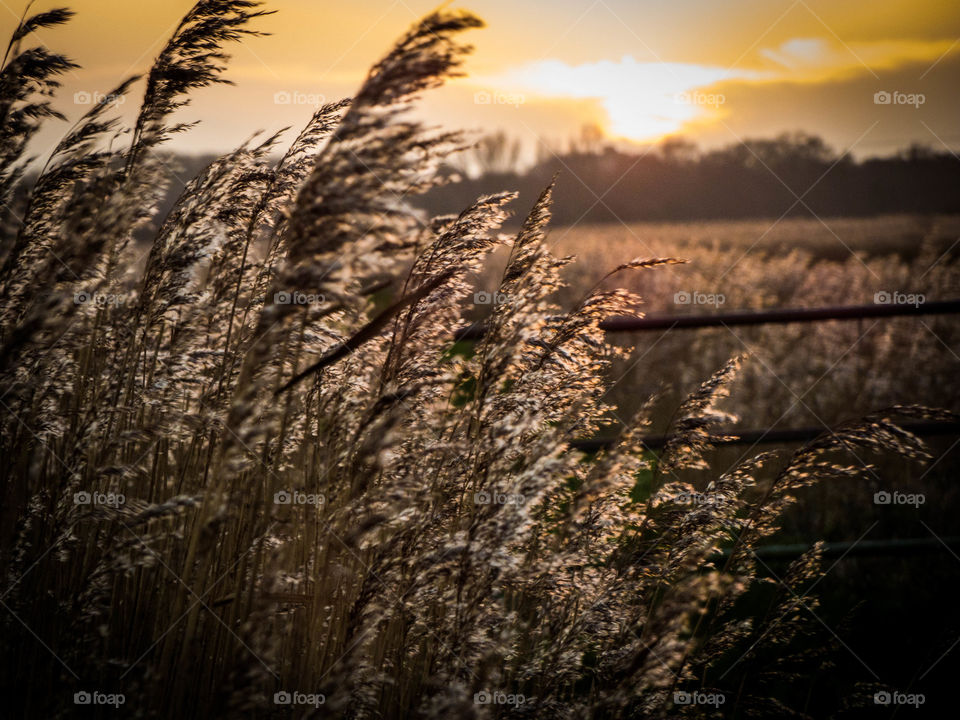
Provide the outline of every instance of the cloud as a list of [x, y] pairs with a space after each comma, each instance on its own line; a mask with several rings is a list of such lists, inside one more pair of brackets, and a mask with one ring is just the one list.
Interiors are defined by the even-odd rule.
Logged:
[[948, 40], [934, 40], [930, 41], [904, 40], [843, 43], [837, 40], [819, 37], [792, 38], [776, 48], [767, 48], [760, 51], [760, 56], [778, 66], [771, 78], [776, 80], [789, 79], [796, 81], [817, 82], [829, 77], [862, 72], [867, 73], [895, 69], [909, 64], [927, 62], [931, 64], [951, 49], [955, 43]]
[[821, 38], [796, 38], [785, 42], [777, 49], [768, 48], [760, 51], [762, 56], [789, 70], [797, 70], [805, 67], [822, 66], [829, 63], [834, 52], [825, 39]]

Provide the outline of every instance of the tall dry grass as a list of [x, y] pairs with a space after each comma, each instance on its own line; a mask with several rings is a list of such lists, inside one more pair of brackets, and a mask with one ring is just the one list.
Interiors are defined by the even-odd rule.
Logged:
[[[402, 199], [432, 187], [441, 163], [466, 141], [460, 134], [427, 130], [407, 112], [418, 95], [458, 73], [468, 48], [457, 38], [482, 23], [469, 13], [440, 10], [415, 25], [373, 69], [353, 100], [320, 108], [275, 163], [281, 135], [248, 143], [214, 162], [192, 181], [157, 230], [142, 273], [130, 238], [150, 221], [163, 188], [162, 143], [187, 127], [171, 119], [195, 89], [223, 81], [227, 45], [251, 35], [262, 6], [243, 0], [202, 0], [186, 15], [146, 77], [144, 101], [132, 130], [124, 130], [105, 101], [93, 107], [55, 148], [29, 192], [21, 192], [30, 140], [43, 122], [59, 116], [48, 99], [71, 61], [42, 47], [22, 49], [34, 32], [68, 21], [67, 10], [24, 19], [13, 36], [0, 77], [0, 184], [13, 227], [3, 235], [1, 370], [3, 507], [0, 523], [4, 704], [17, 717], [117, 714], [113, 706], [75, 704], [83, 692], [123, 697], [122, 713], [145, 717], [266, 717], [308, 714], [348, 717], [649, 717], [786, 712], [795, 680], [824, 644], [801, 611], [816, 602], [805, 590], [818, 571], [818, 552], [809, 553], [766, 593], [753, 552], [799, 489], [818, 480], [849, 481], [864, 469], [838, 459], [842, 450], [923, 456], [923, 446], [891, 420], [930, 412], [900, 407], [836, 429], [789, 456], [765, 454], [718, 474], [706, 463], [725, 390], [739, 363], [732, 360], [695, 391], [677, 416], [677, 436], [652, 467], [641, 451], [642, 410], [614, 448], [592, 459], [570, 449], [569, 440], [594, 433], [605, 414], [605, 374], [616, 355], [597, 326], [607, 315], [633, 312], [638, 298], [622, 290], [588, 292], [567, 312], [551, 302], [568, 259], [553, 258], [544, 242], [552, 189], [547, 188], [514, 238], [499, 233], [511, 194], [482, 197], [458, 216], [421, 221]], [[505, 244], [510, 251], [487, 335], [469, 353], [452, 353], [450, 338], [487, 254]], [[627, 263], [614, 273], [657, 273], [665, 258]], [[700, 492], [674, 478], [684, 468], [702, 469]], [[693, 691], [714, 704], [686, 704]]]

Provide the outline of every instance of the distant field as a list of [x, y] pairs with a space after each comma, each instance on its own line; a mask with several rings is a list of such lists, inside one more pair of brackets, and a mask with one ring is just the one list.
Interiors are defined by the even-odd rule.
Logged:
[[[611, 269], [637, 256], [683, 257], [689, 264], [622, 273], [608, 282], [610, 287], [625, 287], [640, 295], [647, 315], [674, 315], [763, 308], [871, 304], [878, 292], [923, 294], [927, 300], [960, 299], [960, 217], [893, 216], [873, 219], [784, 220], [771, 229], [773, 221], [611, 224], [552, 228], [548, 238], [556, 254], [577, 256], [568, 268], [561, 303], [570, 308]], [[920, 404], [960, 411], [960, 316], [951, 316], [608, 334], [611, 343], [633, 348], [626, 360], [616, 360], [606, 398], [612, 407], [606, 434], [616, 434], [651, 396], [656, 396], [650, 434], [667, 432], [682, 401], [732, 356], [745, 355], [745, 363], [721, 406], [739, 419], [730, 426], [745, 429], [829, 427], [896, 404]], [[924, 521], [941, 528], [957, 527], [952, 509], [960, 499], [955, 479], [960, 467], [951, 447], [955, 437], [930, 438], [934, 456], [948, 455], [928, 471], [887, 459], [872, 471], [871, 482], [821, 486], [801, 494], [800, 502], [788, 515], [784, 538], [797, 542], [817, 537], [849, 541], [878, 519], [870, 537], [916, 537], [926, 532], [914, 516], [876, 515], [871, 494], [887, 486], [938, 498], [924, 509]], [[770, 446], [720, 448], [712, 454], [716, 467], [725, 468]], [[495, 288], [502, 266], [503, 252], [478, 281], [484, 288]], [[677, 294], [715, 296], [717, 304], [676, 303]], [[701, 473], [692, 472], [688, 479], [695, 484], [704, 481]], [[873, 462], [867, 454], [850, 462]], [[851, 536], [851, 517], [858, 530]]]
[[[885, 281], [898, 281], [902, 291], [960, 294], [960, 275], [946, 268], [960, 256], [960, 216], [909, 216], [899, 215], [867, 219], [845, 218], [730, 221], [554, 226], [547, 239], [555, 253], [577, 257], [568, 274], [571, 299], [620, 263], [635, 257], [677, 257], [689, 261], [686, 267], [673, 267], [642, 275], [619, 275], [617, 283], [642, 292], [651, 309], [677, 310], [663, 292], [675, 286], [679, 291], [692, 283], [702, 285], [695, 289], [727, 294], [727, 307], [770, 307], [789, 301], [803, 305], [822, 303], [829, 296], [840, 302], [869, 302], [873, 299], [857, 293], [871, 289], [850, 281], [833, 287], [824, 273], [842, 266], [865, 275], [880, 290]], [[795, 276], [774, 276], [785, 265], [809, 268]], [[501, 263], [493, 263], [484, 278], [485, 284], [494, 282]], [[825, 283], [811, 282], [810, 272]], [[741, 296], [739, 292], [746, 285], [749, 292]]]
[[[617, 275], [609, 284], [633, 290], [643, 298], [645, 313], [672, 315], [729, 310], [873, 303], [877, 292], [921, 294], [931, 301], [960, 297], [960, 216], [894, 216], [870, 219], [783, 220], [771, 228], [774, 220], [554, 227], [547, 238], [556, 253], [578, 258], [565, 273], [569, 286], [561, 293], [564, 306], [573, 304], [610, 269], [637, 256], [683, 257], [689, 264]], [[660, 392], [664, 426], [678, 402], [734, 353], [753, 353], [727, 404], [750, 427], [813, 425], [840, 420], [897, 402], [923, 402], [960, 408], [960, 323], [956, 317], [928, 317], [921, 321], [906, 319], [688, 331], [612, 337], [617, 343], [638, 345], [629, 362], [622, 363], [610, 398], [626, 418], [650, 392]], [[485, 287], [493, 287], [500, 269], [494, 263], [479, 281]], [[676, 302], [698, 294], [702, 304]]]
[[554, 228], [548, 240], [559, 250], [574, 254], [585, 260], [614, 261], [624, 253], [647, 251], [658, 254], [676, 254], [681, 247], [687, 253], [697, 251], [749, 250], [751, 254], [783, 254], [799, 249], [819, 259], [842, 261], [850, 257], [851, 251], [867, 257], [895, 254], [912, 260], [921, 252], [932, 250], [960, 252], [960, 216], [913, 216], [898, 215], [865, 219], [858, 218], [786, 219], [777, 222], [775, 218], [739, 221], [584, 225]]

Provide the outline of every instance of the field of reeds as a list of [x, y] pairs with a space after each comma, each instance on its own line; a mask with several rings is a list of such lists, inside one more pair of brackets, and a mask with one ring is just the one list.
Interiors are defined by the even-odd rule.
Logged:
[[[898, 420], [952, 419], [935, 392], [847, 414], [802, 447], [751, 453], [731, 464], [714, 462], [711, 446], [734, 421], [731, 408], [757, 405], [753, 348], [688, 339], [683, 358], [648, 356], [628, 404], [612, 394], [632, 350], [597, 327], [607, 317], [667, 307], [673, 286], [708, 293], [680, 271], [722, 263], [719, 250], [694, 241], [615, 259], [580, 242], [587, 264], [573, 263], [549, 233], [551, 186], [532, 207], [513, 207], [510, 192], [483, 197], [454, 216], [423, 219], [406, 201], [439, 181], [441, 168], [469, 137], [425, 128], [408, 113], [418, 96], [466, 69], [462, 34], [483, 24], [467, 11], [439, 10], [410, 29], [374, 67], [354, 98], [320, 108], [287, 145], [280, 134], [259, 138], [215, 160], [190, 182], [166, 217], [153, 217], [165, 191], [164, 144], [179, 131], [191, 91], [226, 80], [229, 47], [253, 33], [264, 7], [248, 0], [201, 0], [182, 20], [145, 78], [122, 79], [107, 99], [143, 87], [142, 105], [133, 128], [123, 127], [106, 101], [94, 105], [33, 172], [30, 141], [43, 123], [56, 121], [57, 79], [73, 62], [36, 42], [35, 31], [70, 22], [68, 10], [26, 17], [14, 32], [0, 72], [0, 192], [4, 203], [0, 316], [2, 503], [0, 507], [0, 669], [5, 717], [152, 717], [547, 718], [774, 717], [872, 712], [883, 678], [839, 678], [823, 692], [815, 674], [844, 648], [818, 618], [819, 546], [771, 575], [754, 550], [774, 536], [798, 496], [817, 483], [869, 484], [878, 458], [916, 469], [931, 454]], [[795, 254], [769, 265], [779, 280], [766, 286], [820, 301], [830, 278], [847, 300], [873, 282], [831, 265], [790, 277], [805, 261]], [[501, 258], [484, 339], [466, 347], [451, 338], [477, 311], [472, 299], [494, 253]], [[671, 441], [654, 456], [640, 440], [659, 419], [659, 401], [643, 401], [660, 381], [683, 395], [670, 414]], [[762, 266], [753, 264], [752, 279], [732, 271], [723, 290], [738, 308], [757, 301]], [[597, 455], [577, 451], [570, 443], [606, 429], [619, 416], [618, 443]], [[751, 423], [790, 410], [768, 395]], [[825, 353], [845, 350], [846, 338], [825, 334], [817, 338]], [[517, 232], [503, 230], [508, 211], [525, 218]], [[145, 259], [136, 239], [155, 227]], [[893, 279], [899, 265], [868, 259]], [[927, 282], [950, 283], [937, 269]]]
[[[569, 286], [557, 295], [561, 305], [569, 306], [611, 268], [641, 250], [652, 256], [674, 254], [688, 262], [656, 272], [617, 277], [612, 284], [641, 295], [645, 315], [669, 316], [777, 308], [811, 308], [882, 303], [894, 297], [915, 297], [918, 303], [960, 298], [960, 219], [952, 216], [897, 216], [872, 219], [777, 219], [730, 222], [618, 224], [552, 228], [546, 241], [556, 253], [578, 258], [563, 276]], [[685, 392], [734, 354], [749, 353], [755, 356], [734, 382], [735, 391], [725, 405], [748, 428], [791, 427], [838, 423], [850, 416], [911, 399], [957, 410], [960, 327], [952, 315], [930, 315], [920, 319], [901, 319], [652, 332], [625, 338], [638, 345], [637, 353], [616, 368], [608, 398], [629, 415], [651, 394], [671, 391], [663, 403], [664, 413], [671, 414]], [[504, 262], [501, 252], [477, 280], [478, 287], [491, 291]], [[617, 343], [625, 336], [611, 335], [608, 339]]]

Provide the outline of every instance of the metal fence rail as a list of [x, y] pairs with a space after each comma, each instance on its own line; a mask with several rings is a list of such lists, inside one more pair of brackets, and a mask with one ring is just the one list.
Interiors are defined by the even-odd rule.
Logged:
[[[778, 309], [759, 311], [739, 311], [709, 314], [673, 316], [658, 316], [641, 318], [621, 317], [610, 318], [602, 322], [600, 327], [609, 332], [627, 332], [770, 324], [781, 324], [835, 320], [851, 320], [960, 313], [960, 298], [951, 300], [926, 302], [917, 305], [901, 304], [880, 304], [810, 308]], [[485, 332], [482, 322], [458, 330], [455, 334], [456, 340], [476, 340], [482, 338]]]
[[[749, 312], [743, 311], [697, 315], [667, 316], [641, 318], [615, 317], [602, 322], [600, 327], [609, 332], [629, 332], [811, 322], [859, 320], [873, 318], [916, 317], [928, 315], [960, 313], [960, 299], [915, 304], [882, 304], [812, 308], [779, 309]], [[960, 537], [948, 537], [828, 542], [823, 545], [823, 556], [830, 557], [910, 555], [941, 552], [960, 553]], [[716, 441], [714, 445], [752, 445], [762, 443], [798, 443], [812, 440], [830, 430], [818, 426], [779, 430], [769, 429], [738, 431], [716, 431], [727, 438]], [[807, 544], [762, 545], [754, 551], [760, 559], [789, 560], [798, 557], [813, 547]], [[902, 428], [915, 434], [927, 436], [960, 434], [960, 422], [917, 422], [899, 424]], [[585, 452], [596, 452], [614, 445], [617, 438], [594, 438], [572, 441], [571, 446]], [[461, 329], [453, 335], [457, 341], [479, 340], [484, 336], [485, 330], [481, 322]], [[672, 435], [648, 435], [640, 441], [650, 450], [662, 449], [669, 441]], [[717, 555], [718, 560], [730, 555], [728, 548]]]
[[[923, 302], [916, 304], [882, 304], [809, 308], [779, 309], [676, 316], [658, 316], [642, 318], [616, 317], [603, 321], [599, 327], [609, 332], [628, 332], [771, 324], [781, 324], [838, 320], [856, 320], [872, 318], [915, 317], [928, 315], [960, 313], [960, 298], [942, 301]], [[803, 442], [811, 440], [825, 432], [823, 428], [807, 427], [794, 429], [730, 431], [728, 439], [717, 441], [717, 445], [751, 445], [760, 443]], [[960, 423], [952, 422], [906, 423], [901, 426], [917, 435], [960, 434]], [[574, 441], [572, 446], [587, 452], [594, 452], [610, 446], [616, 442], [616, 438], [594, 438]], [[453, 336], [459, 341], [479, 340], [485, 335], [485, 328], [481, 322], [459, 329]], [[650, 435], [641, 440], [648, 449], [661, 449], [670, 439], [670, 435]]]
[[779, 309], [751, 312], [736, 312], [696, 315], [637, 318], [611, 318], [601, 324], [602, 328], [610, 332], [680, 329], [768, 324], [783, 324], [805, 322], [820, 322], [830, 320], [857, 320], [861, 319], [960, 313], [960, 299], [925, 303], [916, 305], [896, 304], [882, 304], [812, 308]]
[[[740, 311], [699, 315], [669, 316], [638, 318], [621, 317], [609, 318], [599, 326], [607, 332], [628, 332], [734, 326], [851, 320], [960, 313], [960, 299], [915, 304], [882, 304], [812, 308], [778, 309], [748, 312]], [[873, 555], [889, 555], [960, 551], [960, 537], [897, 539], [829, 542], [824, 544], [823, 553], [825, 557], [839, 557]], [[762, 443], [794, 443], [810, 441], [830, 430], [824, 428], [806, 427], [780, 430], [716, 431], [725, 438], [715, 441], [714, 445], [752, 445]], [[813, 547], [806, 544], [763, 545], [755, 550], [756, 556], [773, 560], [796, 558]], [[919, 435], [960, 434], [960, 422], [901, 423], [903, 429]], [[614, 445], [617, 438], [594, 438], [572, 441], [571, 446], [585, 452], [596, 452]], [[453, 337], [458, 341], [479, 340], [485, 335], [485, 328], [481, 322], [457, 330]], [[650, 435], [642, 438], [641, 443], [650, 450], [662, 449], [673, 435]], [[276, 596], [278, 602], [303, 603], [308, 596]], [[730, 555], [728, 549], [718, 554], [719, 559]], [[231, 602], [232, 596], [216, 602]]]

